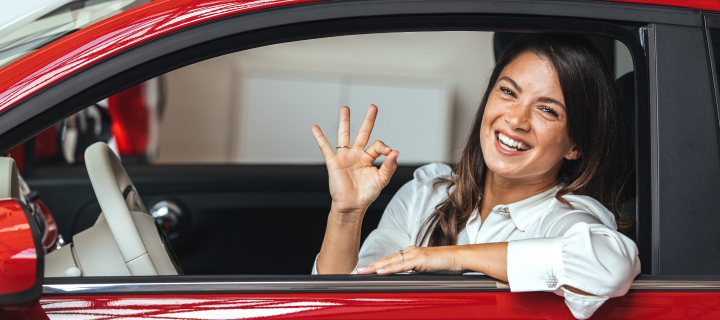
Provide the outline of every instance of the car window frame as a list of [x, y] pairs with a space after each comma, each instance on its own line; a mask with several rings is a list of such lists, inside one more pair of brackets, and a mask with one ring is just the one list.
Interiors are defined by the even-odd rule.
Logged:
[[720, 14], [714, 13], [709, 13], [705, 12], [703, 15], [705, 27], [704, 29], [705, 33], [710, 67], [714, 89], [714, 94], [717, 116], [718, 132], [720, 137], [720, 81], [718, 71], [720, 61], [716, 61], [716, 57], [720, 56], [720, 52], [714, 52], [714, 41], [720, 42], [720, 35], [717, 39], [713, 39], [711, 35], [710, 29], [713, 29], [720, 34]]
[[[431, 14], [427, 12], [397, 15], [383, 15], [383, 9], [371, 14], [361, 13], [356, 17], [333, 18], [333, 8], [338, 15], [348, 15], [343, 9], [320, 2], [234, 16], [188, 28], [148, 42], [104, 60], [53, 85], [8, 110], [0, 115], [0, 124], [23, 123], [6, 127], [0, 138], [0, 145], [5, 151], [63, 118], [94, 102], [138, 83], [183, 66], [224, 54], [271, 44], [322, 37], [377, 32], [430, 31], [481, 31], [518, 30], [598, 35], [614, 38], [627, 46], [634, 60], [636, 91], [636, 117], [635, 134], [637, 168], [650, 167], [650, 127], [649, 74], [641, 29], [645, 23], [606, 21], [595, 19], [535, 17], [489, 14], [485, 12], [461, 14], [439, 10]], [[650, 201], [650, 171], [637, 169], [638, 201], [637, 205], [638, 233], [636, 237], [643, 266], [642, 274], [652, 274], [649, 268], [651, 243], [649, 218], [652, 212]], [[137, 282], [138, 278], [118, 279], [100, 277], [77, 279], [51, 279], [48, 284], [61, 283], [105, 284], [115, 282]], [[295, 8], [319, 7], [311, 22], [297, 22]], [[131, 68], [124, 67], [126, 62], [140, 56], [146, 61]], [[26, 106], [38, 105], [40, 100], [45, 102], [45, 109], [25, 111]], [[161, 57], [152, 57], [158, 48], [174, 51]], [[104, 80], [80, 88], [68, 89], [94, 79]], [[621, 10], [622, 6], [606, 6], [607, 13]], [[218, 30], [234, 30], [235, 34], [216, 34]], [[218, 281], [227, 278], [207, 276], [203, 278]], [[236, 278], [261, 279], [256, 276], [232, 276]], [[344, 276], [344, 281], [366, 281]], [[312, 280], [331, 279], [322, 275]], [[175, 48], [181, 43], [185, 45], [181, 51]], [[274, 282], [274, 277], [260, 277]], [[482, 280], [496, 283], [489, 277]], [[216, 39], [206, 37], [215, 33]], [[183, 282], [192, 280], [183, 276]], [[688, 12], [679, 10], [683, 16]], [[202, 43], [201, 39], [211, 39]]]

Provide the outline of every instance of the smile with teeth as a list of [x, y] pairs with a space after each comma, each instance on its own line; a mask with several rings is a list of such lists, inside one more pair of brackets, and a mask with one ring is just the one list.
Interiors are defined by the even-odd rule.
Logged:
[[509, 151], [526, 151], [530, 149], [530, 147], [523, 144], [522, 142], [516, 141], [508, 137], [502, 133], [498, 131], [497, 138], [500, 146], [505, 149]]

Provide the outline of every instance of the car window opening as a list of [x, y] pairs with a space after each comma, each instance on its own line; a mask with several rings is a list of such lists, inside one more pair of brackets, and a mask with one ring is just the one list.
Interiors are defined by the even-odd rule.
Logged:
[[[327, 195], [322, 188], [274, 190], [277, 183], [307, 183], [322, 175], [324, 167], [312, 140], [302, 134], [315, 120], [321, 124], [334, 122], [340, 105], [361, 106], [372, 102], [380, 106], [385, 119], [406, 118], [414, 120], [395, 123], [377, 123], [377, 136], [388, 137], [386, 143], [404, 150], [395, 180], [368, 211], [362, 233], [364, 239], [377, 224], [388, 201], [420, 165], [432, 162], [454, 163], [459, 155], [474, 110], [497, 55], [517, 34], [496, 32], [413, 32], [347, 36], [291, 42], [243, 51], [200, 62], [168, 73], [109, 97], [56, 124], [10, 152], [32, 189], [46, 178], [83, 174], [86, 148], [98, 141], [107, 142], [135, 181], [134, 173], [144, 176], [138, 188], [145, 206], [176, 251], [179, 263], [187, 274], [306, 274], [321, 240]], [[268, 245], [284, 243], [284, 239], [305, 239], [287, 257], [293, 264], [244, 265], [241, 258], [261, 254], [263, 250], [240, 247], [229, 261], [225, 249], [214, 248], [213, 243], [252, 241], [256, 233], [231, 226], [273, 225], [283, 237], [268, 241]], [[66, 206], [68, 199], [52, 196], [53, 191], [65, 188], [60, 184], [42, 187], [43, 199], [53, 212], [60, 211], [63, 218], [58, 224], [65, 243], [71, 242], [74, 235], [95, 225], [100, 211], [96, 201], [86, 192], [83, 206]], [[604, 37], [588, 37], [601, 52], [614, 75], [629, 117], [634, 115], [634, 80], [630, 53], [621, 42]], [[231, 188], [207, 198], [193, 188], [184, 191], [189, 198], [163, 190], [172, 185], [171, 177], [179, 173], [186, 182], [224, 185], [235, 179], [244, 180], [254, 172], [272, 177], [275, 171], [288, 173], [284, 179], [270, 180], [259, 192], [248, 186]], [[629, 188], [622, 210], [630, 214], [635, 212], [635, 188]], [[207, 219], [223, 222], [228, 227], [213, 231], [197, 229], [211, 228]], [[357, 128], [362, 120], [361, 107], [352, 115], [351, 128]], [[429, 40], [442, 43], [432, 50], [420, 50]], [[368, 55], [363, 51], [370, 45], [383, 55]], [[225, 259], [227, 264], [211, 266], [204, 262]], [[144, 188], [153, 184], [148, 179], [155, 179], [160, 191]], [[306, 230], [312, 226], [319, 234], [309, 236], [300, 226]], [[272, 204], [265, 208], [251, 203], [263, 201]], [[635, 186], [633, 174], [627, 185]], [[420, 146], [417, 139], [428, 142]]]

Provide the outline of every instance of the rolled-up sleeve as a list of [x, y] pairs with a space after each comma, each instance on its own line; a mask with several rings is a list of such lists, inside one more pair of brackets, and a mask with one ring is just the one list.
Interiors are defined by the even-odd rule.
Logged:
[[[576, 318], [585, 319], [589, 317], [609, 298], [620, 296], [626, 294], [634, 278], [640, 271], [637, 247], [632, 240], [602, 224], [591, 224], [584, 222], [578, 222], [564, 229], [562, 234], [551, 237], [512, 241], [508, 243], [507, 270], [511, 291], [517, 292], [526, 291], [552, 291], [564, 297], [567, 305]], [[588, 293], [593, 296], [578, 294], [569, 291], [562, 286], [570, 286]]]

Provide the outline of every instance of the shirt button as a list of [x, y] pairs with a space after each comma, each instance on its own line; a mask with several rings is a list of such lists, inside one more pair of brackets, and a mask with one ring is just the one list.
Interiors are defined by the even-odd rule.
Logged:
[[504, 215], [508, 215], [510, 212], [508, 207], [502, 207], [498, 208], [497, 212]]

